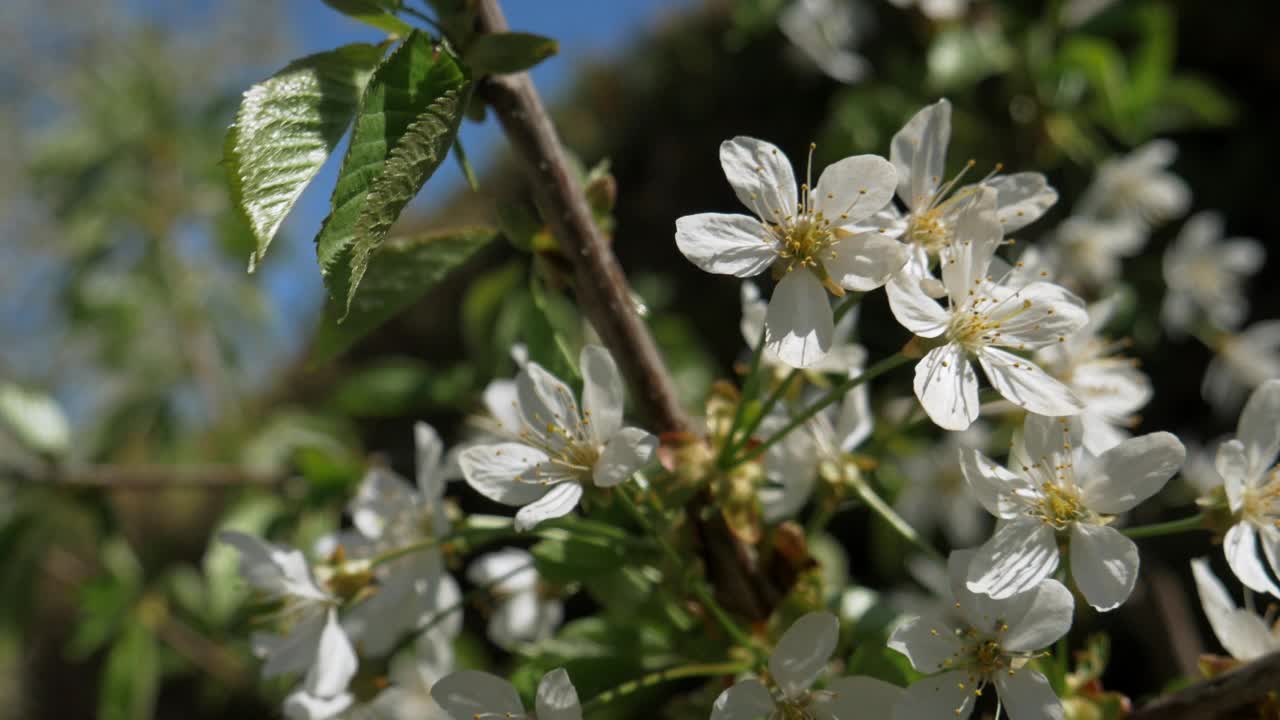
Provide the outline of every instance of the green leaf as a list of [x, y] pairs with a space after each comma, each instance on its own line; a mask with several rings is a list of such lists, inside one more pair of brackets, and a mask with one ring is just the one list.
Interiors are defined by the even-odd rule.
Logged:
[[402, 4], [400, 0], [323, 0], [326, 5], [349, 17], [386, 32], [400, 36], [407, 36], [414, 28], [401, 20], [394, 14]]
[[316, 240], [318, 258], [330, 296], [343, 302], [344, 314], [352, 310], [352, 302], [372, 251], [380, 244], [394, 219], [443, 159], [457, 129], [468, 81], [466, 71], [448, 51], [433, 44], [426, 35], [415, 30], [374, 72], [362, 97], [349, 144], [331, 200], [331, 210]]
[[245, 93], [234, 123], [229, 127], [224, 146], [224, 161], [229, 176], [234, 204], [246, 215], [255, 238], [256, 248], [250, 260], [250, 271], [262, 259], [279, 226], [344, 134], [371, 73], [383, 55], [384, 47], [365, 44], [355, 44], [298, 59], [270, 78], [253, 86]]
[[567, 584], [609, 573], [628, 563], [628, 549], [620, 543], [611, 543], [601, 539], [584, 539], [567, 534], [563, 537], [550, 537], [535, 544], [530, 550], [540, 575], [547, 580], [554, 583]]
[[101, 720], [148, 720], [152, 717], [160, 678], [160, 665], [157, 643], [151, 631], [139, 621], [133, 621], [112, 647], [107, 657], [100, 686], [97, 717]]
[[478, 227], [394, 238], [382, 244], [370, 260], [366, 280], [348, 308], [335, 298], [330, 298], [312, 356], [316, 362], [323, 362], [343, 352], [361, 338], [419, 299], [430, 289], [496, 237], [496, 229]]
[[558, 52], [558, 43], [553, 39], [531, 33], [513, 32], [479, 35], [465, 52], [465, 61], [477, 76], [520, 72], [530, 68]]

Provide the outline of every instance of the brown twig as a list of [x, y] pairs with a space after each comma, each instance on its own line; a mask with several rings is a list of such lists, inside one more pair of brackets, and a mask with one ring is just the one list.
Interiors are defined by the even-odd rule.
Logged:
[[[507, 136], [521, 158], [539, 205], [543, 208], [551, 230], [575, 269], [576, 287], [581, 308], [612, 353], [627, 380], [642, 411], [658, 432], [676, 432], [688, 429], [688, 420], [678, 401], [674, 385], [652, 337], [633, 305], [627, 281], [606, 239], [594, 221], [582, 187], [578, 182], [546, 110], [527, 73], [486, 77], [477, 90], [483, 99], [493, 108]], [[475, 5], [480, 33], [499, 33], [509, 30], [497, 0], [478, 0]]]
[[167, 487], [206, 488], [251, 485], [267, 486], [279, 484], [285, 478], [281, 475], [254, 472], [232, 465], [186, 465], [139, 464], [135, 465], [103, 465], [80, 467], [52, 468], [44, 475], [55, 484], [71, 486], [139, 490]]
[[1217, 720], [1230, 717], [1238, 711], [1264, 699], [1267, 693], [1280, 688], [1280, 653], [1274, 653], [1207, 680], [1187, 687], [1179, 691], [1152, 701], [1129, 716], [1129, 720]]

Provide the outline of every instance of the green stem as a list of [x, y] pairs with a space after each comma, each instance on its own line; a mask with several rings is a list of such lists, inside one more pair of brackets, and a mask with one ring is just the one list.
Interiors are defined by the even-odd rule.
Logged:
[[1123, 529], [1122, 533], [1131, 538], [1147, 538], [1180, 533], [1189, 531], [1209, 529], [1204, 526], [1205, 516], [1204, 512], [1189, 517], [1171, 521]]
[[850, 390], [910, 361], [909, 357], [900, 352], [882, 360], [855, 377], [850, 378], [829, 390], [825, 396], [797, 415], [772, 436], [753, 448], [730, 464], [730, 467], [752, 460], [764, 453], [766, 450], [821, 411], [841, 398]]
[[746, 406], [755, 393], [758, 382], [759, 370], [762, 358], [766, 334], [762, 326], [761, 334], [754, 348], [749, 369], [744, 381], [742, 394], [737, 405], [728, 435], [717, 460], [720, 463], [729, 457], [729, 452], [734, 446], [734, 440], [744, 416]]
[[717, 663], [692, 664], [674, 667], [650, 673], [601, 693], [582, 705], [584, 715], [616, 700], [641, 690], [661, 683], [684, 678], [699, 677], [714, 677], [737, 674], [749, 670], [750, 666], [740, 662], [725, 661]]
[[853, 484], [857, 493], [870, 509], [888, 523], [898, 534], [934, 560], [945, 563], [945, 557], [927, 541], [871, 488], [870, 484], [866, 478], [862, 478]]
[[[726, 449], [722, 454], [722, 458], [731, 458], [749, 442], [751, 437], [788, 389], [792, 383], [801, 373], [801, 369], [793, 369], [774, 389], [758, 410], [751, 422], [737, 435], [735, 439], [731, 437], [731, 442], [726, 444]], [[728, 469], [732, 464], [721, 463], [722, 469]]]
[[838, 324], [848, 312], [858, 305], [865, 293], [861, 292], [849, 292], [843, 301], [838, 305], [833, 314], [833, 324]]

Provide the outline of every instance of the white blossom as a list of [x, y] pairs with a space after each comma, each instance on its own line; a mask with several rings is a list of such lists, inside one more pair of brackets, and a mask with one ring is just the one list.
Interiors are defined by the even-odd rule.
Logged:
[[599, 346], [585, 345], [579, 361], [584, 382], [581, 413], [570, 389], [535, 362], [528, 362], [515, 379], [520, 431], [507, 442], [473, 446], [460, 454], [459, 463], [467, 483], [486, 497], [505, 504], [522, 506], [515, 516], [515, 528], [526, 531], [544, 520], [565, 516], [577, 506], [587, 484], [609, 488], [624, 482], [648, 462], [657, 446], [657, 438], [642, 429], [623, 426], [624, 387], [618, 370], [607, 350]]
[[962, 432], [946, 433], [937, 444], [926, 451], [900, 456], [896, 461], [905, 482], [894, 503], [895, 509], [915, 529], [926, 536], [939, 528], [953, 546], [969, 546], [978, 542], [987, 527], [987, 516], [981, 505], [968, 490], [959, 466], [956, 462], [957, 453], [963, 448], [984, 449], [989, 446], [990, 431], [978, 421]]
[[1194, 330], [1198, 318], [1205, 318], [1216, 327], [1229, 330], [1237, 328], [1248, 315], [1248, 302], [1244, 293], [1245, 279], [1260, 270], [1266, 254], [1257, 240], [1245, 238], [1224, 239], [1224, 220], [1218, 213], [1203, 211], [1189, 218], [1176, 239], [1164, 256], [1164, 277], [1167, 288], [1162, 309], [1162, 322], [1171, 332], [1179, 333]]
[[1227, 560], [1234, 574], [1250, 589], [1280, 597], [1280, 587], [1268, 573], [1259, 555], [1264, 555], [1273, 572], [1280, 572], [1280, 466], [1276, 465], [1280, 450], [1280, 380], [1270, 380], [1260, 386], [1249, 399], [1240, 416], [1236, 437], [1219, 446], [1215, 463], [1218, 474], [1223, 480], [1230, 509], [1237, 521], [1225, 535], [1223, 546]]
[[1225, 650], [1237, 660], [1249, 661], [1280, 650], [1280, 630], [1250, 610], [1237, 607], [1229, 592], [1212, 572], [1205, 557], [1191, 561], [1193, 575], [1203, 608], [1215, 635]]
[[383, 690], [371, 703], [371, 708], [376, 716], [385, 720], [454, 720], [431, 696], [431, 690], [438, 681], [452, 671], [455, 663], [451, 640], [439, 632], [429, 631], [416, 640], [411, 652], [402, 652], [392, 659], [388, 675], [391, 686]]
[[1246, 393], [1271, 379], [1280, 378], [1280, 321], [1271, 320], [1255, 323], [1239, 333], [1226, 335], [1214, 343], [1215, 355], [1206, 371], [1201, 387], [1201, 396], [1218, 411], [1225, 413], [1239, 406]]
[[306, 559], [300, 551], [277, 545], [239, 531], [222, 531], [217, 538], [241, 551], [240, 573], [250, 585], [281, 604], [280, 619], [287, 626], [284, 634], [255, 633], [251, 639], [254, 653], [264, 659], [263, 677], [302, 673], [304, 678], [299, 688], [286, 699], [285, 710], [288, 717], [303, 720], [324, 720], [335, 716], [349, 707], [353, 699], [346, 688], [357, 669], [358, 660], [351, 641], [339, 623], [336, 608], [339, 600], [317, 582]]
[[1169, 140], [1154, 140], [1137, 148], [1125, 156], [1111, 158], [1103, 162], [1076, 209], [1082, 214], [1103, 218], [1118, 218], [1142, 223], [1148, 227], [1154, 226], [1183, 215], [1190, 205], [1191, 195], [1186, 183], [1168, 169], [1177, 156], [1177, 146]]
[[1085, 449], [1098, 456], [1132, 435], [1127, 428], [1136, 425], [1138, 412], [1150, 401], [1153, 392], [1150, 381], [1134, 359], [1117, 356], [1116, 352], [1126, 346], [1125, 342], [1112, 341], [1100, 334], [1113, 315], [1119, 300], [1114, 296], [1088, 305], [1089, 322], [1085, 327], [1068, 337], [1066, 342], [1048, 346], [1038, 351], [1034, 358], [1051, 375], [1064, 383], [1084, 403], [1084, 410], [1078, 415], [1083, 425], [1083, 441]]
[[507, 720], [582, 720], [582, 712], [577, 693], [564, 669], [558, 668], [546, 674], [539, 683], [535, 699], [535, 714], [527, 714], [516, 690], [509, 682], [486, 672], [470, 670], [455, 672], [436, 682], [431, 691], [432, 698], [456, 719], [489, 718]]
[[935, 424], [950, 430], [964, 430], [979, 416], [978, 381], [970, 361], [977, 359], [995, 390], [1008, 401], [1033, 413], [1067, 416], [1082, 411], [1083, 405], [1067, 387], [1044, 372], [1036, 363], [1005, 350], [1028, 351], [1063, 342], [1089, 321], [1081, 299], [1057, 285], [1037, 281], [1016, 288], [989, 275], [995, 251], [1002, 241], [1001, 225], [996, 214], [996, 190], [984, 187], [960, 215], [942, 272], [948, 306], [942, 307], [914, 283], [891, 283], [888, 288], [893, 314], [907, 329], [924, 338], [941, 338], [942, 344], [930, 350], [916, 366], [914, 390], [923, 407]]
[[1073, 278], [1087, 285], [1100, 288], [1110, 287], [1120, 276], [1122, 259], [1137, 256], [1148, 241], [1148, 228], [1127, 218], [1101, 220], [1093, 217], [1076, 215], [1069, 218], [1056, 228], [1052, 240], [1060, 266], [1060, 275]]
[[1025, 591], [999, 600], [975, 593], [966, 588], [965, 575], [973, 560], [973, 551], [954, 551], [947, 562], [950, 585], [958, 612], [907, 618], [894, 629], [888, 646], [908, 657], [917, 671], [936, 674], [911, 684], [893, 716], [893, 720], [937, 720], [944, 717], [965, 720], [972, 712], [977, 699], [989, 685], [994, 685], [1004, 709], [1012, 720], [1063, 720], [1064, 710], [1045, 676], [1026, 663], [1069, 631], [1075, 607], [1069, 590], [1056, 580], [1046, 580]]
[[[831, 346], [826, 355], [805, 368], [806, 372], [823, 374], [838, 373], [848, 373], [855, 368], [859, 371], [865, 364], [867, 353], [863, 346], [851, 340], [858, 314], [855, 309], [846, 313], [833, 327]], [[767, 304], [762, 298], [758, 288], [753, 282], [747, 281], [742, 284], [740, 293], [742, 308], [740, 329], [748, 347], [754, 348], [764, 331]], [[762, 350], [761, 367], [772, 372], [776, 380], [781, 381], [794, 368], [779, 358], [774, 350], [766, 345]]]
[[779, 14], [778, 25], [787, 39], [829, 77], [843, 83], [854, 84], [866, 77], [870, 70], [869, 62], [855, 51], [856, 44], [870, 29], [871, 17], [861, 0], [795, 0]]
[[965, 14], [969, 4], [969, 0], [889, 0], [891, 4], [901, 8], [907, 8], [916, 5], [924, 15], [934, 20], [947, 20], [956, 19]]
[[739, 200], [757, 216], [709, 213], [680, 217], [676, 224], [676, 244], [685, 257], [707, 272], [746, 278], [771, 270], [778, 281], [765, 313], [766, 344], [778, 358], [794, 367], [807, 367], [821, 360], [832, 348], [833, 319], [827, 293], [842, 297], [846, 290], [867, 291], [882, 286], [906, 261], [900, 245], [891, 238], [859, 225], [890, 203], [896, 181], [895, 167], [881, 157], [870, 155], [848, 157], [825, 168], [816, 186], [802, 185], [799, 194], [790, 162], [776, 146], [753, 138], [737, 137], [721, 144], [720, 156], [724, 171]]
[[960, 451], [960, 461], [967, 483], [986, 509], [999, 519], [995, 535], [976, 551], [968, 576], [967, 589], [1001, 599], [1033, 588], [1058, 568], [1060, 540], [1068, 543], [1071, 575], [1089, 604], [1102, 611], [1114, 609], [1127, 599], [1137, 579], [1139, 560], [1136, 544], [1111, 526], [1116, 516], [1125, 513], [1160, 490], [1180, 467], [1185, 457], [1185, 449], [1173, 434], [1159, 432], [1128, 439], [1096, 457], [1082, 447], [1079, 420], [1028, 415], [1021, 438], [1011, 449], [1009, 470], [999, 466], [978, 451]]
[[488, 622], [488, 636], [496, 644], [508, 650], [514, 649], [521, 643], [536, 642], [550, 637], [563, 620], [563, 605], [558, 598], [546, 592], [533, 563], [533, 556], [524, 549], [508, 548], [480, 556], [470, 566], [466, 577], [475, 585], [488, 587], [497, 600], [497, 606]]
[[839, 622], [833, 614], [825, 611], [809, 613], [796, 620], [779, 640], [769, 658], [769, 671], [775, 686], [772, 690], [754, 676], [741, 680], [717, 696], [710, 720], [753, 720], [761, 716], [772, 718], [812, 718], [816, 720], [839, 720], [856, 717], [889, 718], [902, 694], [900, 689], [882, 681], [867, 677], [844, 677], [831, 679], [823, 690], [812, 690], [811, 686], [826, 667], [839, 639]]

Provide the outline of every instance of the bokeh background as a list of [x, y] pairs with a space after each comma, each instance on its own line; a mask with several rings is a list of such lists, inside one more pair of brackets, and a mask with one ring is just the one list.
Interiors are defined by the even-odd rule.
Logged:
[[[555, 319], [529, 291], [530, 256], [500, 241], [383, 328], [335, 358], [315, 349], [324, 300], [311, 241], [326, 212], [337, 161], [331, 162], [306, 192], [257, 273], [245, 273], [252, 237], [228, 204], [221, 139], [242, 90], [299, 55], [380, 36], [314, 0], [216, 2], [140, 0], [6, 0], [0, 14], [0, 320], [0, 385], [37, 405], [55, 403], [69, 430], [42, 446], [0, 422], [0, 718], [276, 718], [281, 686], [260, 684], [246, 647], [253, 616], [230, 555], [205, 548], [211, 531], [229, 523], [305, 543], [341, 523], [341, 508], [369, 461], [412, 472], [411, 422], [426, 419], [455, 439], [488, 379], [511, 372], [508, 347]], [[507, 0], [511, 27], [558, 38], [561, 52], [532, 73], [584, 168], [606, 160], [617, 184], [613, 240], [692, 409], [743, 355], [737, 282], [701, 274], [677, 253], [673, 220], [688, 213], [737, 207], [717, 162], [718, 143], [738, 133], [770, 139], [798, 158], [816, 140], [815, 167], [853, 152], [887, 153], [890, 136], [920, 107], [944, 95], [956, 105], [950, 171], [964, 163], [1046, 172], [1064, 197], [1058, 208], [1018, 237], [1032, 244], [1066, 215], [1100, 161], [1158, 136], [1181, 148], [1174, 168], [1193, 189], [1193, 208], [1222, 211], [1229, 233], [1269, 241], [1280, 232], [1276, 203], [1280, 82], [1279, 7], [1249, 0], [1037, 3], [974, 0], [961, 20], [942, 21], [878, 0], [854, 2], [857, 51], [872, 67], [864, 81], [847, 85], [822, 72], [777, 26], [787, 0]], [[1108, 684], [1139, 698], [1193, 672], [1198, 654], [1217, 650], [1186, 577], [1186, 559], [1207, 550], [1198, 536], [1144, 542], [1144, 580], [1125, 610], [1103, 617], [1081, 614], [1081, 626], [1113, 634]], [[1212, 352], [1193, 338], [1169, 339], [1159, 330], [1160, 254], [1180, 228], [1180, 219], [1157, 229], [1142, 255], [1125, 261], [1126, 301], [1115, 331], [1129, 336], [1157, 391], [1139, 426], [1207, 443], [1234, 427], [1234, 411], [1216, 412], [1199, 391]], [[405, 231], [494, 221], [499, 207], [525, 201], [523, 184], [492, 119], [464, 125], [462, 140], [481, 175], [479, 193], [468, 190], [456, 165], [446, 163], [401, 222]], [[855, 579], [883, 589], [905, 581], [895, 540], [863, 515], [850, 513], [833, 523]], [[858, 335], [876, 357], [897, 350], [907, 338], [877, 298], [863, 308]], [[1249, 289], [1252, 321], [1276, 317], [1280, 305], [1274, 251]], [[1178, 517], [1194, 496], [1172, 486], [1138, 521]], [[910, 392], [901, 375], [872, 391], [879, 402]], [[1075, 24], [1062, 21], [1064, 5], [1096, 11]], [[926, 447], [935, 437], [924, 433], [896, 453]], [[554, 277], [555, 258], [539, 258], [543, 277]]]

